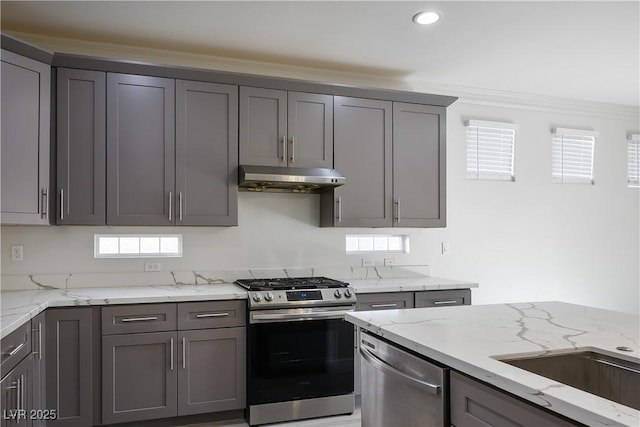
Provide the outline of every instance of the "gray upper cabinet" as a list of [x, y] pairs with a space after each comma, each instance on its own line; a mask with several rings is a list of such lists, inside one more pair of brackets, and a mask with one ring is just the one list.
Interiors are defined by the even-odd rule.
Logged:
[[93, 71], [58, 68], [57, 73], [57, 193], [58, 201], [57, 224], [92, 225], [105, 225], [106, 218], [106, 73]]
[[1, 56], [1, 124], [1, 202], [1, 224], [49, 224], [49, 207], [50, 121], [50, 78], [51, 70], [49, 65], [24, 57], [2, 49]]
[[248, 87], [240, 87], [239, 117], [240, 123], [240, 150], [239, 154], [240, 164], [271, 166], [310, 167], [333, 167], [333, 96], [327, 95]]
[[237, 225], [238, 108], [238, 86], [177, 80], [176, 88], [176, 225]]
[[175, 165], [175, 112], [175, 81], [171, 79], [123, 74], [107, 74], [107, 225], [169, 225], [173, 223], [175, 214], [174, 187], [175, 183], [174, 169]]
[[425, 105], [340, 97], [335, 97], [334, 137], [335, 141], [335, 168], [346, 176], [346, 184], [321, 196], [321, 226], [370, 227], [442, 227], [446, 226], [445, 203], [445, 158], [445, 108]]
[[321, 226], [358, 227], [377, 227], [392, 226], [392, 103], [384, 101], [345, 97], [334, 97], [334, 167], [346, 177], [346, 184], [321, 195]]
[[446, 223], [445, 206], [446, 180], [446, 141], [445, 108], [415, 104], [397, 103], [393, 103], [393, 187], [394, 209], [394, 226], [403, 227], [444, 227]]

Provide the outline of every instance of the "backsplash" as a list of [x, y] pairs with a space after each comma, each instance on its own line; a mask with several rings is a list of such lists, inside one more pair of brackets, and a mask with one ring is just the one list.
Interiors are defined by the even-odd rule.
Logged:
[[2, 276], [2, 291], [20, 290], [71, 289], [105, 287], [160, 286], [172, 285], [177, 286], [188, 286], [204, 284], [214, 284], [231, 283], [237, 279], [324, 276], [345, 281], [359, 279], [384, 278], [402, 278], [430, 276], [430, 267], [426, 265], [421, 266], [365, 267], [308, 268], [258, 269], [207, 271], [193, 271], [126, 273], [89, 273], [6, 275]]

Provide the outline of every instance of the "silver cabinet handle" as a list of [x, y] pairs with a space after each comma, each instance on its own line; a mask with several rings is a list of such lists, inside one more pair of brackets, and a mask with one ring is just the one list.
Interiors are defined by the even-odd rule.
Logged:
[[122, 317], [121, 322], [125, 323], [130, 322], [151, 321], [159, 320], [157, 316], [151, 316], [149, 317], [143, 317], [127, 318], [123, 318]]
[[38, 323], [38, 328], [36, 329], [32, 329], [32, 332], [37, 332], [38, 334], [38, 351], [33, 351], [34, 354], [38, 354], [38, 359], [42, 361], [42, 323]]
[[48, 212], [48, 189], [44, 187], [41, 191], [42, 201], [41, 218], [47, 218]]
[[433, 301], [434, 306], [435, 305], [439, 305], [454, 304], [458, 303], [458, 301], [456, 300], [441, 300], [439, 301]]
[[64, 220], [64, 189], [61, 189], [60, 192], [60, 219], [61, 221]]
[[383, 308], [396, 307], [399, 305], [396, 303], [387, 303], [383, 304], [372, 304], [371, 307], [374, 308]]
[[20, 406], [23, 411], [25, 408], [25, 392], [24, 394], [25, 386], [24, 375], [21, 375], [20, 378], [20, 398], [21, 404]]
[[178, 195], [178, 217], [179, 221], [182, 221], [183, 219], [183, 199], [182, 192], [179, 192]]
[[336, 201], [337, 221], [339, 224], [342, 220], [342, 206], [341, 197], [338, 197]]
[[395, 206], [395, 221], [396, 223], [400, 223], [400, 201], [398, 197], [394, 202]]
[[170, 368], [172, 372], [174, 369], [174, 341], [172, 337], [170, 340]]
[[290, 159], [291, 163], [294, 163], [295, 161], [295, 138], [293, 135], [291, 138], [291, 152]]
[[368, 350], [366, 348], [360, 347], [360, 352], [364, 359], [375, 367], [386, 373], [394, 376], [430, 393], [436, 395], [440, 393], [441, 389], [441, 385], [432, 384], [406, 374], [381, 360]]
[[186, 338], [184, 337], [182, 337], [182, 365], [183, 369], [186, 369]]
[[282, 136], [281, 141], [281, 148], [282, 152], [281, 153], [281, 157], [280, 157], [282, 162], [286, 162], [286, 136]]
[[15, 348], [10, 352], [8, 354], [9, 357], [11, 357], [15, 355], [17, 353], [24, 347], [25, 343], [23, 342]]
[[168, 214], [168, 218], [171, 223], [172, 219], [172, 193], [171, 190], [168, 194], [168, 210], [169, 210]]
[[198, 314], [197, 313], [196, 318], [204, 318], [223, 317], [227, 317], [231, 314], [227, 313], [204, 313], [202, 314]]

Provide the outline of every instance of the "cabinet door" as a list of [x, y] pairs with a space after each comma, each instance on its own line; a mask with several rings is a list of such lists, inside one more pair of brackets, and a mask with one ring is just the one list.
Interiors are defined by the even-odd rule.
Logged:
[[50, 66], [2, 49], [1, 56], [1, 152], [1, 187], [0, 191], [1, 219], [2, 224], [48, 224], [49, 201], [48, 196], [49, 187], [50, 113]]
[[445, 203], [446, 155], [445, 151], [446, 143], [445, 108], [415, 104], [393, 103], [393, 176], [394, 226], [403, 227], [446, 227]]
[[241, 87], [239, 103], [239, 156], [240, 164], [248, 165], [287, 166], [287, 148], [286, 143], [287, 121], [287, 92], [276, 90], [247, 87]]
[[15, 426], [32, 427], [31, 415], [32, 403], [32, 395], [33, 355], [29, 355], [10, 372], [3, 379], [0, 383], [2, 414], [0, 421], [0, 427], [11, 427]]
[[57, 419], [46, 422], [48, 427], [83, 427], [92, 425], [92, 362], [93, 358], [92, 349], [92, 313], [91, 308], [71, 308], [69, 309], [49, 309], [46, 314], [45, 347], [47, 357], [45, 361], [46, 365], [46, 408], [56, 410]]
[[59, 211], [57, 217], [57, 224], [104, 225], [106, 221], [106, 152], [105, 148], [106, 130], [106, 74], [102, 72], [58, 68], [57, 76], [57, 192]]
[[240, 409], [245, 407], [245, 378], [246, 328], [226, 328], [186, 331], [179, 332], [181, 351], [178, 381], [178, 415], [186, 415], [200, 413]]
[[170, 79], [124, 74], [107, 74], [107, 225], [168, 225], [174, 222], [174, 178], [175, 160], [174, 127], [175, 121], [174, 106], [174, 80]]
[[558, 416], [547, 412], [533, 404], [522, 401], [517, 398], [453, 371], [450, 374], [450, 417], [452, 426], [476, 427], [497, 426], [512, 427], [531, 426], [564, 427], [575, 426], [576, 424], [566, 421]]
[[287, 160], [288, 166], [297, 167], [318, 167], [333, 168], [333, 96], [307, 93], [288, 92], [288, 151]]
[[177, 361], [175, 357], [176, 332], [158, 332], [137, 334], [102, 336], [102, 372], [103, 380], [102, 403], [102, 423], [107, 424], [177, 416]]
[[46, 312], [42, 312], [36, 316], [31, 320], [32, 331], [31, 331], [33, 355], [32, 408], [33, 410], [42, 412], [35, 412], [39, 416], [34, 417], [32, 421], [34, 427], [46, 426], [45, 414], [47, 417], [53, 416], [46, 406], [45, 396], [46, 378], [46, 370], [45, 363], [46, 359], [45, 330], [46, 326], [45, 319]]
[[177, 202], [176, 225], [237, 225], [237, 174], [238, 152], [238, 86], [188, 81], [176, 81], [176, 182]]
[[358, 294], [356, 307], [356, 311], [383, 310], [397, 309], [414, 308], [414, 296], [413, 292], [389, 292], [385, 293]]
[[463, 305], [471, 305], [471, 289], [460, 289], [458, 290], [449, 290], [431, 291], [415, 292], [415, 308], [428, 307], [439, 307]]
[[333, 193], [333, 222], [335, 226], [378, 227], [388, 227], [392, 225], [391, 209], [392, 205], [391, 183], [392, 177], [392, 153], [391, 149], [392, 127], [392, 102], [342, 97], [334, 97], [334, 167], [346, 177], [346, 184], [335, 189]]

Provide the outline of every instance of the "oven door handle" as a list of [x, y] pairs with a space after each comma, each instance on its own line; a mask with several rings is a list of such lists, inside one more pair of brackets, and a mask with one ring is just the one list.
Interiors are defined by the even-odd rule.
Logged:
[[251, 323], [271, 322], [282, 321], [296, 321], [307, 320], [330, 319], [342, 319], [346, 313], [355, 311], [352, 309], [348, 309], [346, 310], [340, 310], [316, 312], [298, 313], [288, 313], [266, 314], [261, 314], [257, 313], [251, 314]]

